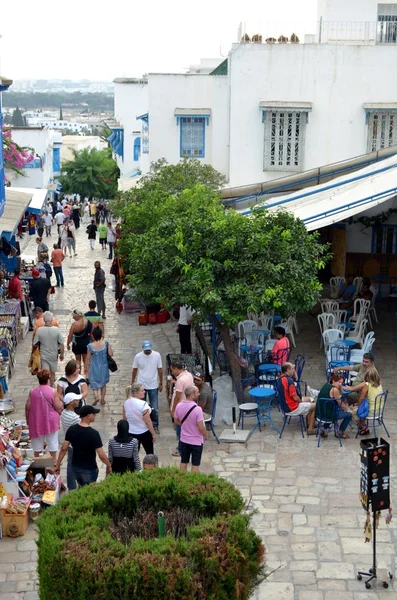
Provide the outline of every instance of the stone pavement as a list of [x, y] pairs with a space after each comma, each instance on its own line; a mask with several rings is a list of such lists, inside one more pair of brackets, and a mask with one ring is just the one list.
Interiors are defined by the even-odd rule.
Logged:
[[[356, 570], [370, 566], [370, 546], [364, 543], [363, 531], [365, 515], [359, 504], [359, 441], [352, 436], [340, 449], [337, 440], [329, 436], [317, 450], [315, 437], [302, 438], [296, 425], [287, 426], [282, 439], [268, 426], [252, 435], [246, 446], [222, 444], [218, 446], [212, 437], [206, 442], [202, 468], [204, 472], [214, 472], [236, 484], [255, 510], [253, 526], [264, 541], [267, 553], [267, 568], [274, 573], [258, 588], [253, 600], [379, 600], [396, 597], [397, 585], [393, 584], [387, 591], [379, 588], [367, 591], [362, 583], [355, 581]], [[111, 376], [106, 405], [96, 419], [95, 427], [99, 430], [106, 449], [108, 439], [115, 434], [117, 422], [121, 417], [125, 386], [130, 382], [132, 360], [144, 339], [151, 339], [155, 349], [161, 352], [165, 364], [165, 354], [179, 351], [175, 322], [139, 328], [136, 314], [127, 313], [117, 314], [114, 308], [113, 294], [108, 285], [106, 296], [108, 308], [105, 328], [106, 338], [112, 344], [119, 370]], [[57, 289], [54, 312], [66, 337], [71, 321], [71, 311], [75, 308], [85, 310], [89, 300], [94, 297], [92, 287], [94, 260], [101, 260], [107, 274], [111, 262], [98, 246], [91, 252], [83, 228], [78, 231], [77, 257], [64, 259], [65, 289]], [[35, 528], [31, 526], [23, 538], [0, 540], [0, 600], [37, 600]], [[396, 351], [391, 341], [390, 315], [384, 306], [380, 324], [375, 327], [377, 341], [375, 345], [377, 364], [383, 378], [384, 387], [390, 390], [387, 411], [387, 424], [393, 441], [397, 434], [397, 414], [394, 391], [397, 380], [394, 370]], [[308, 358], [303, 377], [311, 385], [318, 388], [324, 382], [324, 355], [319, 349], [319, 334], [316, 320], [302, 315], [299, 319], [300, 332], [296, 339], [298, 352]], [[9, 384], [16, 403], [15, 418], [24, 417], [24, 406], [30, 389], [37, 383], [27, 370], [31, 339], [30, 335], [19, 343], [17, 351], [17, 368]], [[168, 416], [165, 395], [160, 394], [160, 432], [155, 448], [162, 465], [179, 463], [171, 454], [175, 446], [175, 435]], [[394, 574], [397, 520], [387, 527], [382, 519], [378, 535], [379, 566], [387, 566]], [[396, 480], [395, 453], [392, 447], [392, 485]], [[281, 420], [280, 413], [273, 409], [274, 423], [279, 427]], [[62, 375], [65, 362], [73, 356], [69, 351], [64, 362], [59, 365], [58, 375]], [[30, 254], [36, 250], [33, 239], [25, 252]], [[218, 421], [217, 431], [221, 432], [224, 426]], [[100, 478], [104, 477], [104, 467], [100, 465]]]

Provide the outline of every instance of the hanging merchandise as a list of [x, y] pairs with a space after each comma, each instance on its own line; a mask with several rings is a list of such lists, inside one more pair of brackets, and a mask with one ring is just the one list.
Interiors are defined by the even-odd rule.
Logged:
[[392, 507], [390, 506], [388, 510], [388, 512], [385, 518], [386, 525], [390, 525], [390, 524], [392, 520]]

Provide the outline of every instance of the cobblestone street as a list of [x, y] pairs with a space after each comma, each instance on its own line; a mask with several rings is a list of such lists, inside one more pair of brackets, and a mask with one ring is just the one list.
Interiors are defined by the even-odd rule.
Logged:
[[[211, 433], [203, 454], [202, 471], [212, 472], [233, 482], [256, 510], [252, 524], [265, 543], [268, 571], [274, 571], [267, 581], [263, 582], [255, 595], [255, 600], [381, 600], [397, 597], [397, 583], [393, 582], [388, 590], [383, 590], [380, 583], [371, 590], [366, 590], [363, 582], [356, 581], [356, 571], [371, 566], [371, 544], [365, 544], [363, 534], [365, 514], [359, 503], [359, 440], [354, 440], [355, 428], [340, 449], [337, 440], [330, 434], [318, 450], [315, 436], [302, 439], [298, 426], [289, 425], [280, 441], [270, 425], [254, 432], [246, 446], [216, 443]], [[105, 297], [108, 309], [105, 325], [105, 339], [111, 343], [119, 369], [111, 376], [106, 403], [97, 417], [94, 427], [99, 430], [106, 450], [109, 437], [115, 435], [117, 421], [121, 418], [126, 386], [131, 380], [132, 360], [144, 339], [151, 339], [154, 349], [162, 354], [164, 368], [166, 354], [179, 351], [176, 322], [139, 328], [137, 314], [125, 313], [117, 314], [109, 277]], [[57, 288], [54, 311], [65, 339], [71, 322], [71, 311], [75, 308], [86, 311], [93, 295], [94, 260], [100, 260], [108, 276], [111, 262], [97, 242], [95, 250], [90, 250], [84, 227], [77, 234], [77, 257], [64, 259], [65, 288]], [[0, 600], [37, 600], [35, 528], [31, 525], [23, 538], [0, 540]], [[382, 304], [379, 310], [380, 324], [375, 326], [376, 340], [375, 346], [376, 364], [389, 395], [385, 420], [393, 442], [397, 435], [397, 414], [395, 394], [397, 379], [395, 368], [396, 347], [391, 341], [390, 314]], [[307, 358], [303, 378], [317, 390], [324, 381], [324, 353], [320, 349], [317, 320], [305, 315], [299, 318], [300, 333], [296, 338], [297, 347], [291, 355], [302, 354]], [[36, 384], [27, 367], [31, 346], [31, 332], [26, 339], [20, 341], [17, 350], [17, 367], [9, 384], [16, 406], [13, 418], [23, 418], [25, 403], [30, 389]], [[160, 434], [155, 449], [161, 465], [179, 465], [179, 459], [171, 457], [176, 441], [164, 393], [160, 397]], [[379, 567], [386, 567], [394, 574], [396, 566], [397, 518], [395, 514], [395, 519], [388, 528], [383, 517], [377, 534]], [[393, 499], [397, 480], [396, 453], [392, 446], [391, 478]], [[58, 376], [62, 375], [65, 364], [73, 355], [66, 351], [65, 361], [59, 364]], [[280, 428], [282, 414], [273, 408], [274, 423]], [[35, 242], [33, 238], [24, 253], [35, 254]], [[216, 429], [219, 434], [225, 426], [217, 418]], [[100, 464], [100, 479], [105, 476], [105, 468]], [[57, 240], [54, 236], [45, 240], [50, 245]]]

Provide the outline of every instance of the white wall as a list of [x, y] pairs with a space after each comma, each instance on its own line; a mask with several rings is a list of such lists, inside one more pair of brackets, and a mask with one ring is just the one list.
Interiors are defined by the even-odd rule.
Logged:
[[319, 2], [318, 13], [319, 17], [322, 17], [323, 21], [332, 22], [346, 22], [375, 21], [377, 20], [377, 9], [378, 3], [393, 3], [393, 0], [366, 0], [320, 0]]
[[73, 155], [72, 150], [80, 151], [84, 149], [94, 149], [101, 150], [106, 147], [106, 143], [102, 141], [99, 136], [76, 136], [71, 135], [62, 137], [61, 158], [61, 163], [73, 159]]
[[227, 167], [228, 121], [228, 77], [189, 74], [185, 75], [178, 74], [168, 75], [149, 74], [149, 157], [150, 163], [164, 157], [172, 164], [180, 161], [180, 129], [174, 113], [176, 108], [192, 109], [211, 108], [211, 114], [209, 124], [205, 126], [205, 157], [198, 159], [205, 163], [212, 164], [215, 168], [226, 175]]
[[115, 97], [115, 118], [124, 128], [124, 160], [117, 156], [117, 162], [121, 172], [121, 178], [139, 166], [139, 161], [134, 161], [134, 139], [141, 134], [141, 121], [137, 120], [136, 117], [148, 112], [148, 85], [144, 81], [131, 81], [133, 82], [119, 83], [114, 83]]
[[12, 138], [21, 146], [26, 146], [34, 148], [35, 153], [41, 157], [45, 156], [45, 162], [42, 168], [28, 168], [24, 169], [24, 177], [18, 175], [14, 173], [7, 174], [7, 176], [15, 187], [34, 188], [46, 188], [53, 176], [53, 133], [46, 128], [12, 128]]
[[272, 101], [311, 102], [313, 107], [306, 130], [305, 156], [302, 170], [308, 169], [367, 153], [367, 129], [363, 104], [374, 102], [395, 102], [397, 97], [397, 79], [388, 75], [397, 58], [397, 45], [364, 46], [303, 44], [292, 45], [276, 44], [240, 44], [233, 47], [229, 62], [229, 74], [232, 93], [231, 106], [230, 185], [240, 185], [271, 180], [284, 175], [280, 172], [263, 172], [264, 127], [259, 106], [260, 101]]

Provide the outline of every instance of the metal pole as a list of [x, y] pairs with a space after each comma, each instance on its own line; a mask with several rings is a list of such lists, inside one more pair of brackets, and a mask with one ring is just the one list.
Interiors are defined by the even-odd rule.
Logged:
[[375, 579], [377, 577], [376, 573], [377, 569], [376, 562], [376, 512], [373, 512], [373, 573], [372, 573]]
[[164, 513], [161, 511], [159, 511], [158, 514], [158, 537], [161, 538], [165, 537], [165, 522]]

